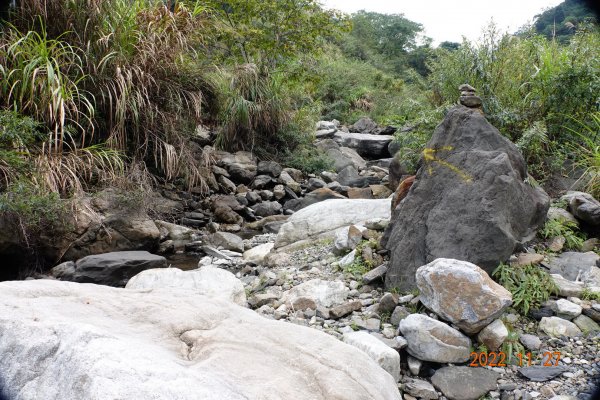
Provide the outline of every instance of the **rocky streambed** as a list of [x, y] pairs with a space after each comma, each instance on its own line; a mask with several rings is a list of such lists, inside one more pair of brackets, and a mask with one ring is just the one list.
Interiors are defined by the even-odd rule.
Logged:
[[[485, 121], [475, 101], [457, 107], [436, 130], [429, 146], [445, 148], [408, 179], [398, 159], [382, 158], [392, 152], [387, 129], [363, 121], [349, 131], [335, 123], [319, 122], [316, 145], [336, 160], [335, 170], [311, 176], [266, 160], [259, 162], [250, 153], [216, 153], [210, 197], [167, 190], [153, 200], [161, 218], [116, 209], [115, 193], [109, 190], [87, 201], [97, 214], [81, 222], [72, 242], [58, 242], [53, 251], [62, 251], [63, 261], [47, 274], [35, 275], [26, 281], [0, 282], [0, 387], [10, 398], [27, 399], [137, 398], [182, 399], [457, 399], [589, 399], [600, 378], [600, 262], [598, 251], [599, 202], [588, 194], [571, 191], [552, 207], [544, 191], [528, 184], [524, 161], [516, 148]], [[549, 273], [557, 293], [524, 314], [514, 295], [489, 276], [500, 261], [515, 269], [530, 266]], [[565, 237], [559, 234], [545, 239], [534, 237], [545, 221], [570, 221], [591, 235], [576, 251], [569, 251]]]

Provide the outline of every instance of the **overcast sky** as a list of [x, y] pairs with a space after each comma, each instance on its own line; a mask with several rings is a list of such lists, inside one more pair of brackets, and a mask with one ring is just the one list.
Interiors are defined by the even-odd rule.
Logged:
[[461, 42], [464, 35], [471, 40], [476, 40], [481, 36], [482, 28], [488, 24], [492, 18], [499, 28], [505, 31], [512, 32], [532, 20], [533, 16], [548, 8], [560, 4], [563, 0], [319, 0], [327, 8], [333, 8], [349, 13], [364, 9], [368, 11], [391, 14], [402, 14], [409, 19], [422, 24], [425, 29], [425, 35], [434, 39], [434, 44], [438, 44], [443, 41]]

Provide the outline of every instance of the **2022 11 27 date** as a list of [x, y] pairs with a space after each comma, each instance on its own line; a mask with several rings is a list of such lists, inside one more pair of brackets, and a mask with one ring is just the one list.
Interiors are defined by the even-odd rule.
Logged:
[[[470, 352], [470, 367], [506, 367], [507, 354], [503, 352]], [[540, 365], [544, 367], [552, 367], [557, 366], [561, 356], [561, 352], [545, 352], [541, 354], [541, 358], [533, 358], [531, 353], [529, 352], [524, 354], [520, 353], [515, 354], [519, 366], [530, 366], [536, 364], [537, 361], [540, 361]]]

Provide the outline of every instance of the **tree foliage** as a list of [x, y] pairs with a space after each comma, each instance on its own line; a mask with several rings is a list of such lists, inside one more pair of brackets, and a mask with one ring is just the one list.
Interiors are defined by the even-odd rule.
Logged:
[[368, 12], [363, 10], [351, 15], [352, 31], [338, 43], [344, 52], [350, 57], [369, 62], [378, 68], [388, 72], [402, 73], [408, 65], [408, 54], [417, 48], [420, 36], [423, 30], [422, 25], [407, 19], [401, 14], [384, 14], [373, 12]]
[[298, 55], [317, 52], [326, 39], [333, 37], [348, 26], [344, 15], [336, 11], [322, 9], [316, 0], [210, 0], [206, 3], [211, 7], [218, 22], [217, 43], [225, 49], [220, 55], [225, 58], [233, 56], [240, 62], [259, 64], [264, 63], [272, 68]]

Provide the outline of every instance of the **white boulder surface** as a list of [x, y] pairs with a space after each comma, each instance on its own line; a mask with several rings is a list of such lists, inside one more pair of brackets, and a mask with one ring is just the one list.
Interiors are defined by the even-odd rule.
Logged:
[[141, 291], [50, 280], [0, 282], [0, 377], [9, 398], [23, 400], [102, 400], [106, 399], [231, 400], [264, 399], [327, 400], [350, 399], [356, 400], [401, 399], [393, 378], [364, 353], [325, 334], [309, 328], [267, 319], [231, 302], [173, 289], [158, 289]]

